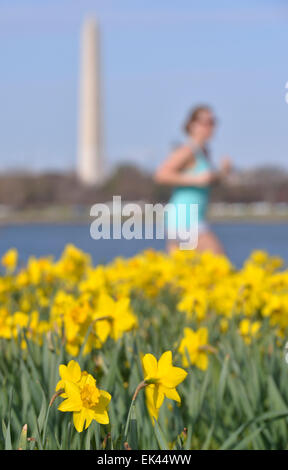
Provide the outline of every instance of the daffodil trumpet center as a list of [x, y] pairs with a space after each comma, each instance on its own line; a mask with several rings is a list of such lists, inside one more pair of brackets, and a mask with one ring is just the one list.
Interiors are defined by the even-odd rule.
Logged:
[[83, 404], [85, 408], [93, 408], [98, 404], [100, 396], [100, 391], [95, 385], [87, 384], [81, 389], [80, 396]]

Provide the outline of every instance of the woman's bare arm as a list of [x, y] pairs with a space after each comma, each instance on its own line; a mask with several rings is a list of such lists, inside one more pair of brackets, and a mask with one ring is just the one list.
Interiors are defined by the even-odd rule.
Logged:
[[210, 184], [213, 179], [213, 175], [211, 171], [204, 172], [198, 175], [188, 174], [182, 173], [181, 171], [187, 164], [189, 162], [193, 163], [194, 159], [193, 154], [190, 147], [186, 146], [183, 146], [173, 152], [167, 159], [158, 169], [155, 174], [155, 181], [161, 184], [176, 186], [205, 186]]

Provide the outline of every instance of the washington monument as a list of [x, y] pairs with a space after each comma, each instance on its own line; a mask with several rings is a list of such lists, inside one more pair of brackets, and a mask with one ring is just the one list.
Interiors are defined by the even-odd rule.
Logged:
[[99, 29], [98, 25], [94, 19], [88, 19], [84, 24], [82, 35], [81, 50], [80, 94], [79, 113], [77, 176], [82, 183], [88, 185], [97, 185], [103, 181], [103, 163], [101, 102], [100, 77], [100, 46]]

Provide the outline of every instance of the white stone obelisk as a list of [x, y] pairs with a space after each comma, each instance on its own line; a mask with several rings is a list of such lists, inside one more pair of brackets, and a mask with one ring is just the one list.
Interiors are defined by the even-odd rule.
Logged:
[[98, 23], [93, 19], [88, 19], [84, 24], [82, 36], [81, 53], [80, 95], [79, 124], [78, 147], [78, 161], [77, 174], [80, 181], [86, 185], [97, 185], [103, 181], [103, 160], [101, 108], [100, 67], [100, 37]]

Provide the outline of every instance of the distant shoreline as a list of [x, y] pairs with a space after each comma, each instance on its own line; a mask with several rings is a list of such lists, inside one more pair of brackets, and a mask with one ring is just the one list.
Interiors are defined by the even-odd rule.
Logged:
[[[74, 206], [60, 205], [54, 205], [39, 207], [20, 209], [0, 205], [0, 227], [11, 226], [40, 224], [47, 225], [89, 225], [97, 218], [94, 216], [90, 216], [91, 207], [87, 205], [78, 205]], [[217, 224], [229, 223], [233, 224], [244, 223], [288, 224], [288, 205], [273, 205], [265, 203], [247, 204], [227, 204], [211, 203], [208, 213], [208, 221]], [[107, 204], [110, 212], [111, 222], [113, 221], [113, 204], [109, 200]], [[144, 216], [146, 208], [144, 208], [145, 201], [134, 201], [141, 207], [143, 216]], [[131, 217], [122, 217], [123, 222]], [[136, 215], [137, 218], [142, 216]]]

